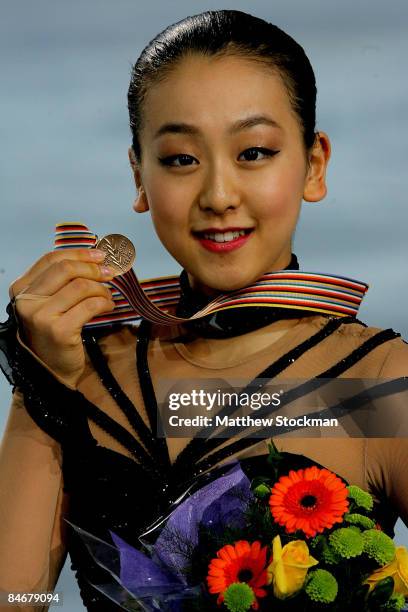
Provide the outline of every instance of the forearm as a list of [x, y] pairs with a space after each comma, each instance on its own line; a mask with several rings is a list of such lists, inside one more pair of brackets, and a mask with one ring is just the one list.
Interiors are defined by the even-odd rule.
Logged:
[[[35, 425], [25, 410], [18, 392], [15, 396], [0, 451], [0, 592], [44, 592], [53, 589], [65, 556], [64, 531], [62, 517], [66, 501], [63, 495], [60, 451], [59, 445]], [[31, 609], [26, 606], [24, 610]]]

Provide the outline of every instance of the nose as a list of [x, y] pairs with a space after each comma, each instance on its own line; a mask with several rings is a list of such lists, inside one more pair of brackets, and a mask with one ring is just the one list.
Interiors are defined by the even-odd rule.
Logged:
[[234, 210], [239, 207], [241, 199], [239, 193], [237, 181], [232, 169], [228, 169], [227, 164], [221, 162], [209, 169], [205, 177], [199, 200], [199, 206], [202, 211], [212, 212], [218, 215], [224, 214], [228, 210]]

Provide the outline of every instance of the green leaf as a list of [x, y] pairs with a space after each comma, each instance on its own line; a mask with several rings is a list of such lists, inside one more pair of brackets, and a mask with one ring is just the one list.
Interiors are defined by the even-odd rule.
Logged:
[[284, 458], [273, 443], [268, 445], [269, 453], [267, 460], [267, 463], [273, 466], [275, 466], [281, 462]]
[[392, 595], [394, 588], [394, 580], [390, 575], [377, 583], [377, 584], [370, 594], [368, 598], [369, 603], [375, 605], [380, 605], [386, 603]]

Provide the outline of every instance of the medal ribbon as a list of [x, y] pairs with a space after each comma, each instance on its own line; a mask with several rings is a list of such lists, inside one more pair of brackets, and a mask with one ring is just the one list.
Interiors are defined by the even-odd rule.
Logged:
[[[84, 327], [101, 326], [119, 322], [139, 321], [144, 318], [155, 323], [171, 325], [192, 321], [223, 310], [256, 306], [286, 308], [304, 310], [336, 316], [355, 316], [368, 287], [366, 283], [345, 277], [328, 274], [290, 270], [267, 273], [252, 285], [220, 295], [199, 311], [189, 318], [178, 317], [173, 314], [181, 295], [179, 276], [169, 276], [143, 280], [139, 282], [134, 271], [130, 270], [105, 283], [111, 290], [115, 306], [113, 311], [96, 317]], [[95, 247], [98, 237], [81, 223], [59, 223], [56, 227], [54, 249]]]

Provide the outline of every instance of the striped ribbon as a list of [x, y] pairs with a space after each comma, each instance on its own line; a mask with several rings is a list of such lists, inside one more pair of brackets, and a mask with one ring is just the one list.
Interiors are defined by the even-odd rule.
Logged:
[[[170, 325], [200, 318], [219, 311], [228, 309], [255, 306], [286, 308], [311, 311], [336, 316], [355, 316], [368, 287], [366, 283], [342, 276], [294, 270], [286, 270], [265, 274], [253, 285], [219, 296], [189, 319], [174, 316], [180, 296], [179, 276], [169, 276], [139, 281], [132, 269], [122, 275], [116, 277], [106, 284], [110, 288], [115, 305], [114, 311], [94, 317], [85, 327], [101, 326], [119, 322], [139, 321], [143, 318], [166, 325]], [[86, 247], [93, 248], [99, 238], [81, 223], [60, 223], [56, 225], [55, 242], [55, 249]]]

